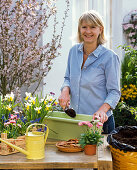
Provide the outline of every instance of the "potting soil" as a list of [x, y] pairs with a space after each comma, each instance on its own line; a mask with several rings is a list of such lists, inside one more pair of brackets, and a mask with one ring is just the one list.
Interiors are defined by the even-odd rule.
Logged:
[[117, 134], [113, 134], [113, 138], [118, 141], [122, 143], [123, 143], [134, 146], [135, 147], [137, 147], [137, 129], [125, 128], [127, 129], [121, 129]]
[[125, 151], [137, 152], [137, 126], [121, 126], [116, 128], [108, 135], [108, 136], [107, 140], [109, 144], [113, 146], [114, 148], [119, 149]]

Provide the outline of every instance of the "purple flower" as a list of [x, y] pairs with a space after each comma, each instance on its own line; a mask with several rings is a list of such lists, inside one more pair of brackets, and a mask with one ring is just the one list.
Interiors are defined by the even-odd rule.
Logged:
[[17, 118], [21, 117], [19, 116], [21, 115], [17, 114]]
[[55, 95], [55, 93], [51, 92], [50, 93], [51, 95]]
[[34, 123], [37, 121], [33, 120], [29, 122]]
[[47, 127], [45, 127], [44, 130], [45, 132], [47, 129]]
[[41, 132], [42, 130], [42, 128], [37, 129], [38, 132]]

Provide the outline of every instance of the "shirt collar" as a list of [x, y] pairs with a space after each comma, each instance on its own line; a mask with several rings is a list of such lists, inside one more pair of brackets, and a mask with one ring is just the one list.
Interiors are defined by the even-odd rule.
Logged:
[[83, 43], [80, 43], [79, 47], [78, 48], [79, 51], [83, 52]]
[[[92, 54], [96, 57], [98, 57], [103, 47], [102, 45], [99, 45], [90, 55]], [[83, 52], [83, 43], [80, 43], [80, 45], [78, 49], [79, 51]]]

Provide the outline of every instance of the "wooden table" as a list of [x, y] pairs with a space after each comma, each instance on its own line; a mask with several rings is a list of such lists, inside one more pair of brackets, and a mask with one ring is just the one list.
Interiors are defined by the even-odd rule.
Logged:
[[97, 155], [92, 156], [88, 156], [83, 153], [85, 152], [71, 153], [66, 153], [58, 151], [55, 145], [55, 141], [48, 141], [46, 145], [45, 158], [40, 160], [30, 160], [26, 159], [26, 156], [21, 153], [18, 153], [6, 156], [0, 156], [0, 169], [53, 169], [74, 168], [97, 168], [100, 170], [112, 170], [112, 159], [110, 151], [107, 145], [108, 145], [106, 141], [106, 136], [104, 136], [103, 141], [104, 139], [104, 144], [99, 147], [98, 146], [98, 150]]

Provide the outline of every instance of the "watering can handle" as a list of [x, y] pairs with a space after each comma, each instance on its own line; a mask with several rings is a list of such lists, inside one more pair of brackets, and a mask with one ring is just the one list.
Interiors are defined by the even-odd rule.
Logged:
[[28, 135], [28, 130], [29, 132], [30, 127], [34, 126], [38, 126], [39, 125], [43, 126], [47, 128], [45, 136], [45, 144], [48, 136], [49, 131], [49, 127], [48, 129], [47, 125], [36, 123], [29, 125], [26, 131], [26, 135]]

